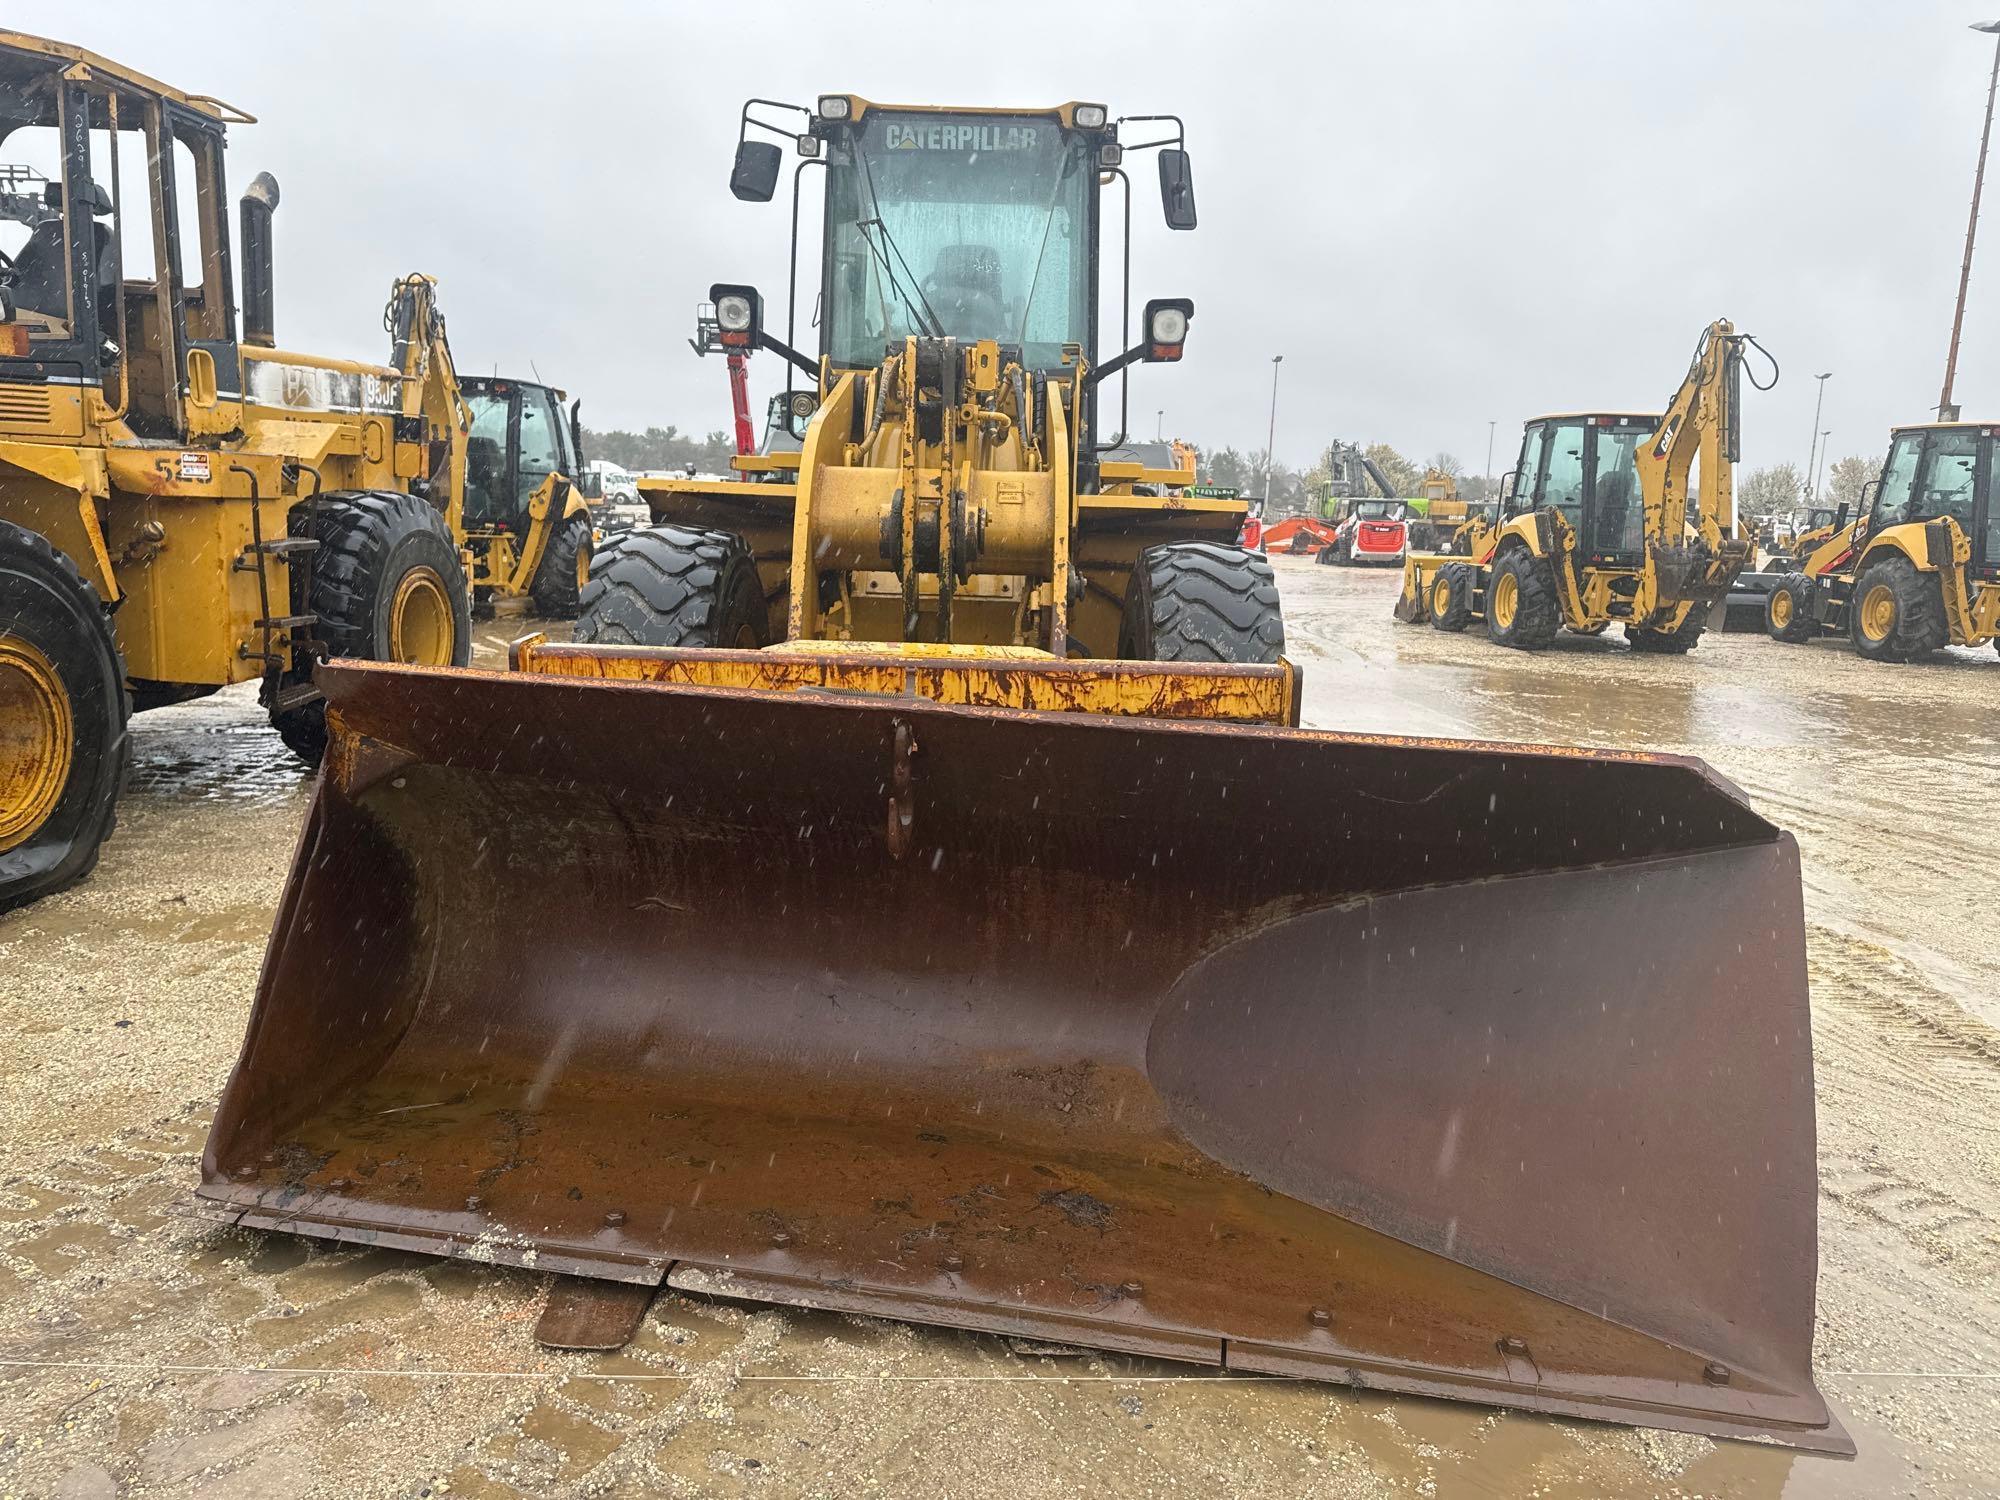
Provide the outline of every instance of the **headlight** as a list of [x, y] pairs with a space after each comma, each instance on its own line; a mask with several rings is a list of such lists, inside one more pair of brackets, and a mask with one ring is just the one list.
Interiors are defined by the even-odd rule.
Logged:
[[1117, 143], [1108, 141], [1100, 145], [1098, 153], [1098, 166], [1108, 169], [1120, 167], [1122, 160], [1122, 147]]
[[1172, 307], [1163, 307], [1155, 310], [1151, 320], [1150, 336], [1152, 344], [1170, 346], [1183, 344], [1186, 339], [1189, 319], [1183, 309]]
[[750, 299], [742, 294], [731, 294], [720, 297], [716, 303], [717, 326], [724, 332], [744, 332], [750, 329], [752, 318], [752, 309]]
[[817, 112], [822, 119], [833, 121], [843, 121], [849, 118], [851, 113], [851, 99], [847, 96], [820, 96], [816, 105]]
[[1106, 124], [1108, 116], [1107, 107], [1101, 104], [1077, 104], [1073, 112], [1073, 119], [1076, 126], [1083, 129], [1100, 129]]
[[802, 158], [815, 159], [821, 155], [822, 144], [818, 137], [808, 134], [797, 136], [797, 147], [798, 153]]
[[815, 393], [804, 391], [794, 391], [789, 398], [789, 408], [791, 416], [797, 420], [805, 420], [810, 418], [816, 409], [818, 402]]

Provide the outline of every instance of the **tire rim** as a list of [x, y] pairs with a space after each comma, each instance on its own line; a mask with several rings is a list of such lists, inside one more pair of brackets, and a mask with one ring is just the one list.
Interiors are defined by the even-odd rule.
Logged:
[[1873, 643], [1888, 640], [1895, 627], [1897, 611], [1896, 597], [1893, 589], [1887, 583], [1878, 583], [1869, 589], [1863, 598], [1860, 613], [1860, 623], [1863, 635]]
[[1788, 592], [1781, 589], [1772, 594], [1770, 604], [1770, 618], [1773, 625], [1782, 630], [1789, 625], [1793, 613], [1792, 602]]
[[1434, 615], [1441, 616], [1448, 612], [1451, 604], [1451, 591], [1448, 579], [1441, 576], [1434, 583], [1432, 591], [1432, 611]]
[[1517, 614], [1519, 598], [1519, 588], [1518, 581], [1513, 573], [1508, 572], [1503, 574], [1495, 581], [1492, 606], [1495, 623], [1503, 630], [1511, 628]]
[[428, 566], [419, 566], [406, 573], [397, 585], [390, 612], [389, 659], [397, 663], [440, 666], [451, 664], [455, 643], [455, 630], [450, 595], [440, 575]]
[[69, 696], [52, 662], [36, 647], [21, 638], [0, 638], [0, 853], [19, 846], [40, 829], [55, 810], [68, 781], [74, 753], [74, 717]]

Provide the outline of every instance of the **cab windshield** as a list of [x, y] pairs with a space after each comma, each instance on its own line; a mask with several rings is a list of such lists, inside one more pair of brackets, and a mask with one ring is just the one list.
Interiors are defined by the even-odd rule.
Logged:
[[1358, 516], [1365, 520], [1395, 520], [1403, 517], [1404, 508], [1400, 501], [1384, 500], [1366, 500], [1358, 503], [1355, 508]]
[[913, 334], [1018, 344], [1029, 368], [1058, 368], [1063, 343], [1088, 343], [1091, 198], [1095, 174], [1090, 144], [1046, 118], [870, 112], [854, 130], [828, 144], [827, 289], [829, 353], [836, 366], [879, 364], [887, 345]]

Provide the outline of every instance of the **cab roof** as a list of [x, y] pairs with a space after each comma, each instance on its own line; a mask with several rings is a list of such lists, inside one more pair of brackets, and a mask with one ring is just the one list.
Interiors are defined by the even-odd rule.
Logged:
[[169, 100], [221, 122], [245, 124], [255, 123], [255, 117], [211, 95], [184, 93], [146, 75], [81, 47], [14, 31], [0, 30], [0, 54], [10, 52], [41, 56], [66, 64], [83, 66], [93, 75], [118, 82], [133, 90]]
[[898, 104], [869, 100], [859, 95], [828, 93], [817, 97], [845, 97], [850, 103], [850, 120], [859, 121], [872, 111], [925, 114], [977, 116], [1026, 116], [1058, 119], [1065, 128], [1073, 127], [1075, 111], [1080, 103], [1093, 103], [1097, 101], [1068, 101], [1057, 105], [1032, 107], [968, 105]]
[[1907, 432], [1939, 430], [1944, 431], [1968, 429], [1982, 429], [2000, 427], [2000, 422], [1990, 421], [1973, 421], [1962, 420], [1949, 422], [1931, 422], [1900, 424], [1890, 428], [1892, 437]]
[[1614, 422], [1648, 424], [1655, 426], [1662, 420], [1662, 414], [1655, 412], [1613, 411], [1572, 411], [1551, 413], [1529, 418], [1524, 425], [1532, 425], [1545, 422], [1569, 420], [1606, 419]]

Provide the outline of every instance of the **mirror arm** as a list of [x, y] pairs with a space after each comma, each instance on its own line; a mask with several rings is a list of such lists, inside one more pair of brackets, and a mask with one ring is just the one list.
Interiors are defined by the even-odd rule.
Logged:
[[818, 363], [767, 331], [759, 329], [756, 335], [755, 346], [770, 351], [813, 378], [816, 390], [821, 369]]
[[1141, 343], [1130, 348], [1101, 365], [1086, 373], [1086, 385], [1093, 385], [1141, 360], [1147, 347]]

